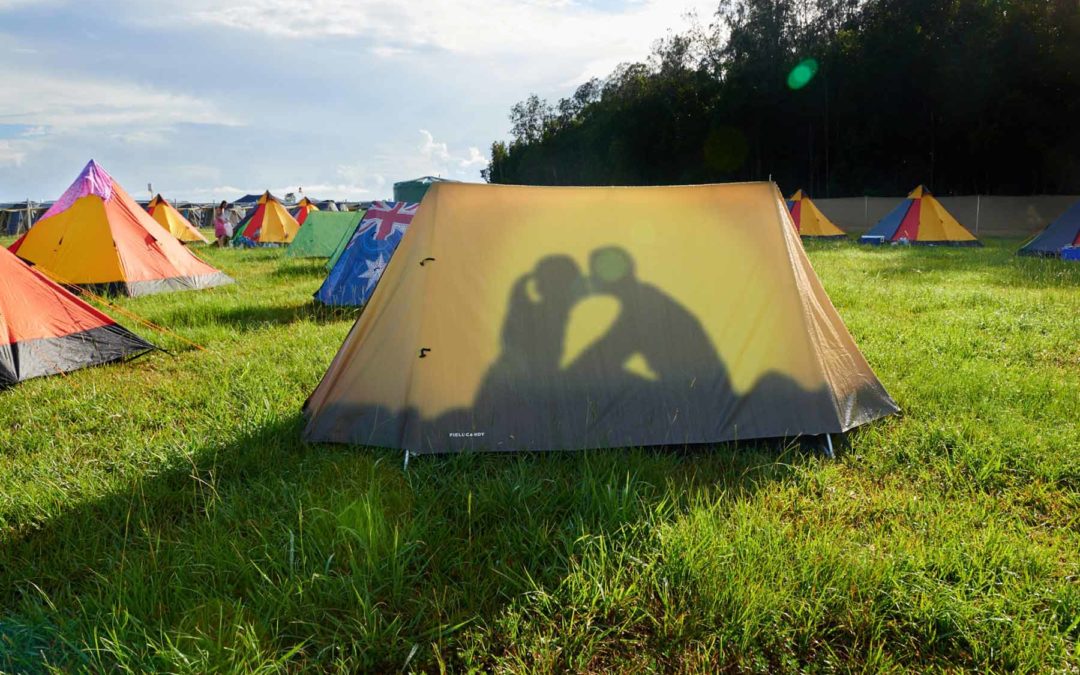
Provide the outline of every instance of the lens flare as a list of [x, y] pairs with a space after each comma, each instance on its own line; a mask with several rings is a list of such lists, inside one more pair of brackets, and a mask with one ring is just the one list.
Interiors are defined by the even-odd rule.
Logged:
[[793, 90], [798, 90], [804, 87], [811, 81], [818, 71], [819, 65], [817, 61], [811, 57], [802, 61], [791, 70], [787, 79], [787, 86]]

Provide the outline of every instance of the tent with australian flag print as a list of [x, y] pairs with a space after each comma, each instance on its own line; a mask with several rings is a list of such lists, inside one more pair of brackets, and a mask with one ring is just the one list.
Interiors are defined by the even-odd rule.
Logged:
[[402, 239], [417, 210], [418, 204], [402, 202], [374, 202], [367, 211], [322, 285], [315, 294], [315, 299], [323, 304], [335, 306], [359, 306], [365, 304], [371, 296], [385, 268]]

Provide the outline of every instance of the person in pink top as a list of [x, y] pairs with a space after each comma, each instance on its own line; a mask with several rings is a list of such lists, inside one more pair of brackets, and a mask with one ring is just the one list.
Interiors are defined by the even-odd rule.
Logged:
[[229, 205], [224, 199], [215, 210], [213, 223], [216, 241], [216, 245], [220, 247], [226, 246], [231, 235], [232, 225], [228, 212]]

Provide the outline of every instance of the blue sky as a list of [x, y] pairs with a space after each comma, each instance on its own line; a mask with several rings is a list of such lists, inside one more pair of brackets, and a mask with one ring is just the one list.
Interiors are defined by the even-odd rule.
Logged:
[[566, 95], [588, 77], [605, 75], [620, 62], [645, 58], [653, 42], [670, 29], [685, 29], [689, 11], [708, 21], [717, 0], [432, 0], [410, 3], [385, 0], [0, 0], [0, 67], [6, 87], [0, 103], [0, 201], [56, 198], [90, 157], [100, 161], [134, 196], [145, 197], [148, 182], [169, 198], [208, 201], [269, 189], [282, 193], [300, 188], [315, 198], [372, 199], [390, 196], [393, 181], [429, 174], [478, 181], [492, 141], [507, 137], [509, 107], [534, 91], [551, 99]]

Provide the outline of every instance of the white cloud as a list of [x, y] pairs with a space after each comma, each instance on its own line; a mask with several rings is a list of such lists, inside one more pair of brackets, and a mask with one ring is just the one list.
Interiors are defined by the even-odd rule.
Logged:
[[20, 166], [25, 159], [27, 154], [26, 149], [18, 143], [4, 139], [0, 139], [0, 166], [12, 165], [15, 166]]
[[5, 77], [5, 84], [20, 95], [5, 99], [0, 108], [5, 123], [47, 127], [53, 132], [68, 132], [78, 130], [113, 127], [129, 133], [135, 131], [134, 127], [148, 128], [160, 131], [182, 123], [210, 124], [236, 126], [240, 122], [219, 110], [210, 102], [183, 94], [175, 94], [132, 83], [95, 80], [88, 78], [66, 78], [53, 75], [12, 69]]
[[[692, 12], [705, 19], [715, 12], [718, 0], [630, 0], [620, 9], [600, 9], [581, 0], [447, 0], [431, 2], [403, 2], [396, 0], [189, 0], [173, 20], [186, 23], [199, 23], [247, 32], [257, 32], [285, 38], [354, 37], [368, 41], [370, 52], [382, 58], [391, 58], [412, 52], [435, 49], [474, 58], [517, 57], [533, 60], [529, 66], [544, 68], [553, 61], [578, 64], [573, 70], [580, 72], [582, 64], [588, 64], [587, 75], [605, 74], [618, 62], [645, 58], [651, 44], [667, 30], [685, 26], [685, 16]], [[563, 73], [554, 84], [575, 73]]]
[[431, 162], [444, 163], [450, 160], [450, 154], [446, 143], [436, 142], [432, 134], [427, 129], [420, 129], [419, 133], [425, 138], [419, 149], [422, 157]]
[[58, 0], [0, 0], [0, 12], [8, 11], [14, 9], [25, 6], [31, 6], [40, 7], [45, 5], [58, 4], [63, 4]]
[[394, 145], [380, 145], [356, 163], [338, 166], [337, 173], [344, 183], [338, 185], [303, 185], [305, 193], [330, 196], [343, 195], [350, 198], [365, 199], [390, 198], [392, 183], [426, 175], [434, 175], [474, 181], [479, 179], [478, 168], [486, 166], [488, 159], [475, 147], [468, 147], [464, 154], [454, 152], [447, 143], [437, 140], [429, 130], [421, 129], [421, 140], [411, 150]]
[[474, 167], [486, 167], [488, 163], [488, 158], [482, 154], [478, 148], [474, 147], [468, 147], [468, 157], [458, 160], [459, 166], [463, 169], [468, 169]]

